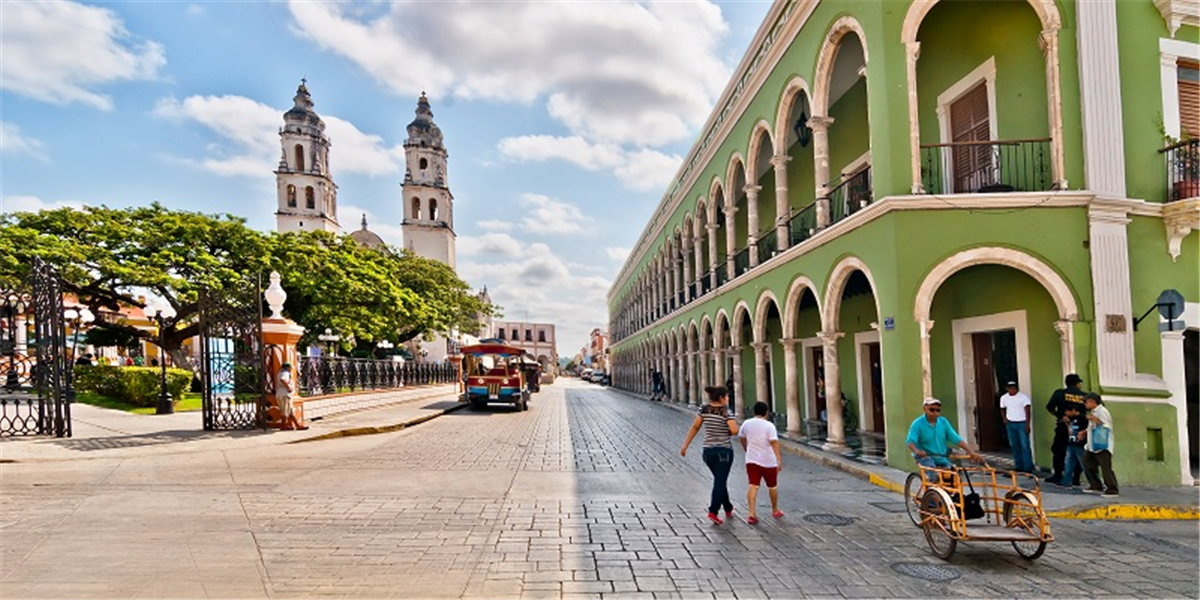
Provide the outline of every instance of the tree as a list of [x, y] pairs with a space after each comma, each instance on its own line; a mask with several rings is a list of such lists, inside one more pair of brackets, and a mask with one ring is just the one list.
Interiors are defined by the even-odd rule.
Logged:
[[[67, 290], [98, 314], [119, 312], [122, 307], [144, 307], [147, 293], [170, 301], [178, 316], [163, 327], [163, 347], [181, 367], [189, 365], [188, 357], [180, 350], [184, 341], [199, 334], [198, 299], [201, 288], [228, 289], [244, 285], [246, 275], [279, 270], [288, 296], [284, 313], [309, 330], [309, 344], [326, 327], [337, 329], [344, 339], [370, 343], [386, 338], [399, 343], [430, 332], [473, 327], [476, 315], [490, 312], [447, 265], [404, 252], [361, 248], [347, 236], [338, 237], [325, 232], [266, 234], [251, 230], [240, 217], [169, 210], [156, 203], [148, 207], [123, 209], [99, 208], [45, 210], [38, 213], [15, 213], [0, 217], [0, 284], [26, 280], [34, 255], [58, 267]], [[97, 321], [97, 327], [118, 331], [138, 339], [158, 341], [154, 333], [110, 318]]]

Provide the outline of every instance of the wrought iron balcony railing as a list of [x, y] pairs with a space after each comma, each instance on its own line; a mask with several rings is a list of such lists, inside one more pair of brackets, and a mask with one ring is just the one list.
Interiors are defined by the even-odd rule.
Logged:
[[748, 271], [750, 267], [750, 261], [749, 248], [743, 249], [734, 256], [734, 276], [739, 277]]
[[711, 291], [712, 287], [712, 270], [704, 273], [699, 280], [701, 295], [704, 295]]
[[790, 219], [788, 228], [790, 246], [795, 246], [808, 239], [815, 233], [817, 227], [816, 208], [816, 203], [812, 203], [799, 211]]
[[830, 224], [836, 223], [855, 213], [870, 204], [872, 193], [869, 166], [847, 177], [843, 177], [841, 182], [830, 191], [829, 199], [830, 203]]
[[728, 275], [728, 271], [723, 260], [718, 263], [718, 267], [716, 271], [716, 285], [719, 287], [725, 284], [729, 279]]
[[361, 359], [323, 356], [301, 356], [300, 360], [299, 379], [299, 396], [308, 397], [368, 390], [396, 388], [404, 386], [450, 383], [456, 381], [457, 371], [453, 365], [443, 363], [435, 364], [430, 363], [416, 364], [410, 362], [402, 363], [390, 360]]
[[777, 236], [777, 230], [773, 229], [762, 233], [757, 241], [758, 255], [758, 259], [759, 263], [765, 262], [775, 255], [778, 249]]
[[1200, 197], [1200, 139], [1191, 139], [1179, 142], [1157, 151], [1164, 155], [1167, 172], [1167, 186], [1166, 201], [1169, 202]]
[[1049, 138], [1031, 139], [978, 141], [922, 145], [922, 184], [928, 194], [996, 193], [1018, 191], [1047, 191], [1052, 189], [1049, 167]]

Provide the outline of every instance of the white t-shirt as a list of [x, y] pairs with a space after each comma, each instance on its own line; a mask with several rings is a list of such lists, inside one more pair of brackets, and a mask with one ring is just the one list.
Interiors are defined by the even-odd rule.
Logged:
[[768, 420], [756, 417], [743, 422], [738, 435], [747, 441], [745, 461], [749, 464], [754, 464], [768, 468], [774, 468], [778, 466], [775, 453], [770, 442], [779, 440], [775, 425]]
[[1025, 407], [1031, 406], [1031, 399], [1025, 394], [1018, 391], [1015, 395], [1005, 394], [1001, 396], [1000, 405], [1006, 412], [1008, 422], [1022, 422], [1026, 421]]

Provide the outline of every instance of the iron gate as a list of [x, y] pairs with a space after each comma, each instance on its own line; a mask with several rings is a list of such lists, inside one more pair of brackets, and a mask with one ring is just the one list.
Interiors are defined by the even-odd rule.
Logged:
[[230, 289], [202, 290], [199, 297], [201, 360], [199, 367], [203, 391], [203, 421], [205, 430], [260, 428], [266, 425], [264, 348], [262, 338], [262, 300], [260, 278], [254, 274]]
[[0, 388], [0, 435], [53, 435], [57, 437], [72, 436], [70, 397], [72, 386], [72, 368], [66, 357], [66, 337], [60, 279], [54, 268], [36, 257], [33, 261], [29, 291], [0, 289]]

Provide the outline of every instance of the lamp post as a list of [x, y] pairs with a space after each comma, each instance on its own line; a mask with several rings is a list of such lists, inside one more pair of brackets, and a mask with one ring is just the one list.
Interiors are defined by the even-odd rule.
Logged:
[[78, 348], [78, 334], [80, 329], [88, 327], [94, 322], [95, 318], [89, 308], [85, 306], [80, 309], [68, 308], [63, 311], [63, 317], [65, 321], [71, 325], [73, 331], [72, 350], [72, 358], [77, 360]]
[[388, 340], [384, 339], [377, 343], [377, 348], [383, 351], [383, 353], [385, 356], [390, 354], [390, 350], [395, 346]]
[[144, 314], [157, 324], [158, 330], [159, 361], [161, 368], [161, 389], [156, 408], [156, 414], [174, 414], [174, 408], [172, 397], [168, 390], [166, 374], [166, 353], [164, 347], [164, 336], [163, 329], [165, 322], [172, 320], [177, 315], [175, 310], [168, 302], [163, 301], [161, 307], [151, 303], [143, 309]]
[[322, 334], [318, 335], [318, 339], [326, 344], [326, 353], [332, 355], [332, 347], [334, 343], [340, 341], [341, 337], [340, 335], [334, 334], [330, 328], [326, 328]]
[[421, 358], [421, 362], [423, 365], [426, 361], [428, 354], [428, 349], [423, 347], [419, 349], [419, 354]]

